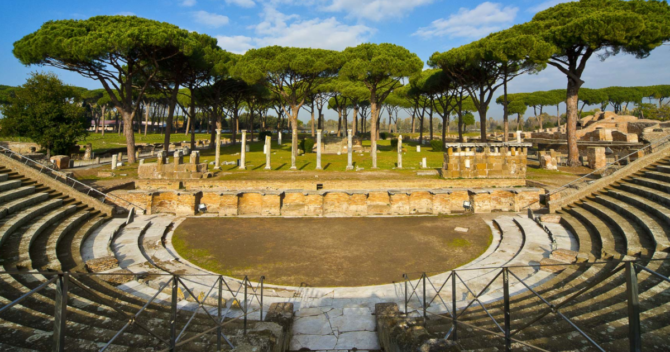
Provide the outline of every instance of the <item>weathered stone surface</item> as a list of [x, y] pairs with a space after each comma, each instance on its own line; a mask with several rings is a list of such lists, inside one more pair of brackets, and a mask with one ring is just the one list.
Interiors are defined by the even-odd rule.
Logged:
[[113, 256], [106, 256], [108, 257], [103, 257], [90, 260], [86, 262], [87, 269], [92, 272], [96, 273], [118, 268], [118, 260]]
[[337, 343], [334, 349], [343, 350], [349, 350], [355, 348], [362, 350], [377, 350], [380, 348], [376, 333], [371, 331], [358, 331], [354, 332], [345, 332], [339, 335], [337, 339]]
[[568, 263], [572, 263], [576, 262], [577, 258], [578, 252], [566, 249], [558, 249], [556, 250], [555, 250], [551, 253], [550, 258], [561, 262]]
[[304, 348], [314, 351], [318, 351], [333, 350], [337, 344], [337, 338], [333, 335], [321, 336], [323, 335], [294, 335], [291, 340], [290, 346], [290, 350], [294, 351], [298, 351]]
[[587, 150], [588, 154], [589, 166], [592, 169], [599, 169], [605, 167], [607, 162], [605, 152], [605, 147], [589, 147]]
[[327, 335], [332, 333], [332, 329], [328, 320], [324, 314], [314, 316], [298, 317], [295, 318], [293, 326], [293, 333], [296, 335]]
[[559, 224], [561, 219], [561, 216], [556, 214], [546, 214], [548, 215], [544, 215], [540, 216], [540, 221], [546, 223], [552, 223]]
[[70, 164], [70, 157], [65, 155], [55, 155], [57, 156], [52, 156], [50, 160], [55, 166], [58, 170], [68, 169]]
[[527, 160], [526, 160], [527, 148], [531, 144], [507, 143], [459, 143], [459, 144], [446, 144], [447, 151], [444, 154], [444, 159], [442, 171], [443, 178], [458, 178], [473, 179], [480, 178], [503, 179], [525, 179], [526, 171]]
[[549, 258], [543, 258], [540, 262], [541, 268], [540, 266], [540, 270], [548, 272], [557, 273], [563, 271], [567, 266], [560, 264], [565, 264], [564, 262]]
[[557, 161], [555, 157], [553, 157], [550, 155], [541, 155], [539, 158], [540, 162], [540, 166], [542, 169], [549, 170], [556, 170], [558, 169], [557, 165]]
[[469, 228], [459, 227], [457, 227], [453, 229], [457, 232], [467, 233], [469, 230]]

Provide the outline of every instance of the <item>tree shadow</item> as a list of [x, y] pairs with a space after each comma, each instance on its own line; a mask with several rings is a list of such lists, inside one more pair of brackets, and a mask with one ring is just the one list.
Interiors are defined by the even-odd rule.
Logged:
[[331, 164], [332, 163], [327, 163], [323, 168], [323, 170], [327, 170], [328, 168]]
[[283, 167], [287, 165], [287, 163], [284, 163], [282, 164], [278, 167], [274, 170], [279, 170], [283, 168]]
[[310, 164], [312, 163], [310, 162], [308, 162], [306, 163], [299, 168], [299, 170], [303, 170], [304, 168]]

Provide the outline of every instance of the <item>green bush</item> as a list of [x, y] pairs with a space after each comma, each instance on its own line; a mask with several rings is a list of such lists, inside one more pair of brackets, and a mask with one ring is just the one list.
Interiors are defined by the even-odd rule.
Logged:
[[314, 140], [309, 138], [304, 138], [300, 143], [299, 149], [300, 148], [302, 150], [306, 153], [311, 153], [313, 149], [315, 142]]
[[442, 141], [441, 139], [435, 140], [437, 139], [434, 139], [430, 141], [430, 144], [434, 152], [435, 151], [439, 152], [443, 151], [443, 146]]
[[380, 136], [380, 140], [386, 140], [388, 136], [389, 135], [385, 132], [380, 132], [379, 135]]
[[392, 138], [390, 142], [392, 147], [396, 149], [397, 149], [398, 141], [398, 139], [396, 138]]
[[258, 134], [259, 141], [265, 142], [265, 137], [268, 136], [272, 137], [272, 132], [270, 131], [263, 131]]

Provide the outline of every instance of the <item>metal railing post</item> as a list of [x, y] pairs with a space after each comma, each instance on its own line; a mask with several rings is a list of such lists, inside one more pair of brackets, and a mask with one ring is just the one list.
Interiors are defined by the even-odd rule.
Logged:
[[246, 337], [247, 331], [247, 314], [248, 310], [247, 301], [248, 301], [247, 296], [247, 286], [248, 278], [249, 277], [245, 276], [243, 284], [244, 284], [244, 334]]
[[511, 351], [511, 327], [510, 304], [509, 281], [509, 269], [505, 267], [503, 270], [503, 278], [504, 300], [504, 322], [505, 344], [505, 349], [507, 352]]
[[452, 271], [452, 276], [451, 274], [452, 282], [452, 327], [453, 331], [452, 335], [453, 337], [453, 341], [457, 341], [457, 318], [456, 295], [456, 275], [455, 271]]
[[404, 309], [404, 313], [407, 314], [408, 312], [408, 279], [407, 275], [403, 275], [405, 279], [404, 285], [405, 287]]
[[423, 296], [423, 309], [424, 325], [426, 324], [427, 316], [427, 311], [426, 313], [427, 306], [426, 287], [426, 273], [424, 272], [422, 276]]
[[171, 311], [170, 330], [170, 338], [169, 342], [170, 344], [169, 348], [170, 352], [175, 352], [176, 350], [177, 327], [176, 326], [177, 314], [178, 292], [178, 276], [173, 274], [172, 283]]
[[218, 288], [218, 296], [217, 321], [219, 325], [217, 328], [217, 351], [221, 351], [222, 345], [222, 335], [221, 337], [222, 332], [221, 323], [222, 325], [221, 317], [222, 309], [222, 305], [223, 277], [219, 275]]
[[640, 313], [638, 290], [637, 274], [635, 270], [635, 266], [634, 262], [626, 262], [625, 267], [626, 283], [626, 287], [628, 307], [629, 334], [630, 352], [641, 352], [641, 336]]
[[55, 281], [56, 285], [56, 290], [54, 320], [54, 331], [53, 335], [54, 339], [53, 351], [60, 352], [64, 351], [65, 343], [65, 335], [67, 319], [68, 284], [69, 277], [69, 273], [58, 274], [58, 279]]
[[264, 281], [265, 277], [263, 276], [261, 276], [260, 286], [260, 321], [263, 321], [263, 299]]

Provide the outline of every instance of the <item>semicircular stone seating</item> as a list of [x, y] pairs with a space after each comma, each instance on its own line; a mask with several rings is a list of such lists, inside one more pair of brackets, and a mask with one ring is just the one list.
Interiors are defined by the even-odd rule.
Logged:
[[[198, 312], [184, 334], [186, 339], [212, 327], [190, 290], [196, 296], [209, 291], [219, 277], [179, 257], [171, 243], [173, 231], [182, 219], [166, 214], [140, 215], [126, 225], [126, 219], [111, 218], [98, 210], [0, 165], [0, 259], [5, 270], [22, 270], [21, 274], [3, 274], [0, 278], [0, 306], [15, 300], [50, 278], [44, 271], [96, 272], [106, 276], [73, 276], [78, 285], [69, 285], [67, 338], [73, 350], [96, 350], [111, 340], [128, 319], [122, 313], [136, 314], [153, 295], [157, 297], [142, 314], [160, 336], [169, 336], [170, 298], [169, 291], [158, 292], [174, 274], [183, 275], [183, 281], [189, 289], [181, 292], [178, 305], [181, 328], [194, 311]], [[560, 312], [609, 350], [626, 349], [628, 332], [625, 280], [621, 275], [608, 275], [624, 259], [635, 259], [650, 269], [667, 276], [670, 272], [670, 262], [654, 259], [666, 259], [670, 248], [670, 161], [663, 160], [559, 210], [560, 223], [538, 223], [523, 215], [499, 215], [489, 222], [493, 235], [492, 244], [480, 257], [458, 269], [457, 305], [461, 310], [477, 295], [487, 310], [474, 303], [461, 322], [494, 331], [498, 328], [489, 316], [503, 322], [501, 277], [488, 284], [504, 266], [551, 304], [557, 305], [579, 293]], [[341, 342], [342, 318], [333, 312], [348, 308], [370, 322], [375, 303], [394, 302], [404, 308], [404, 281], [388, 285], [334, 288], [265, 286], [264, 309], [273, 303], [292, 302], [296, 311], [290, 350], [305, 348], [314, 350], [326, 345], [331, 349], [362, 348]], [[534, 321], [546, 306], [515, 278], [510, 283], [513, 327], [529, 326], [514, 337], [548, 350], [588, 350], [589, 343], [558, 317], [551, 314], [538, 321]], [[0, 342], [0, 350], [49, 350], [52, 337], [55, 290], [49, 286], [0, 315], [0, 336], [10, 336]], [[670, 325], [667, 284], [642, 271], [638, 274], [644, 350], [663, 350], [668, 344]], [[115, 351], [152, 349], [161, 344], [149, 332], [133, 327], [125, 330], [110, 346]], [[494, 350], [503, 340], [459, 327], [459, 342], [464, 350]], [[561, 270], [540, 270], [536, 265], [552, 256], [552, 240], [558, 249], [574, 252], [574, 261], [603, 262], [596, 265], [570, 265]], [[444, 288], [427, 309], [432, 314], [443, 314], [450, 308], [451, 291]], [[185, 350], [207, 350], [215, 346], [216, 338], [212, 332], [195, 340]], [[431, 285], [425, 289], [431, 298], [451, 273], [436, 273], [428, 275]], [[444, 334], [450, 329], [449, 319], [429, 319], [426, 327], [430, 332]], [[222, 295], [233, 319], [243, 313], [234, 307], [239, 303], [227, 289]], [[409, 302], [409, 314], [418, 314], [422, 303], [416, 294]], [[205, 302], [204, 308], [213, 314], [217, 295], [215, 291]], [[239, 280], [225, 278], [233, 292], [242, 287]], [[327, 327], [314, 330], [310, 319], [320, 319]], [[228, 330], [234, 335], [240, 325], [231, 324]], [[253, 323], [260, 318], [255, 311], [249, 316]], [[419, 289], [420, 281], [412, 280], [410, 284]], [[259, 308], [257, 301], [251, 301], [252, 310]], [[378, 345], [370, 344], [364, 349], [379, 349]]]
[[[138, 288], [137, 294], [131, 294], [114, 280], [138, 282], [131, 276], [76, 275], [87, 272], [86, 260], [112, 254], [110, 245], [104, 246], [108, 252], [99, 252], [100, 246], [85, 247], [101, 240], [105, 233], [112, 230], [112, 235], [122, 230], [139, 236], [159, 231], [162, 236], [168, 223], [159, 221], [168, 217], [157, 217], [125, 225], [125, 219], [112, 219], [94, 206], [88, 206], [67, 195], [43, 185], [23, 175], [11, 166], [4, 166], [4, 156], [0, 156], [0, 257], [1, 269], [12, 274], [0, 274], [0, 308], [24, 295], [54, 276], [48, 273], [62, 271], [70, 272], [67, 307], [66, 350], [77, 351], [98, 351], [111, 340], [108, 351], [141, 351], [167, 347], [152, 334], [168, 339], [170, 332], [171, 309], [169, 296], [165, 295], [147, 305], [147, 298], [142, 289]], [[54, 322], [55, 286], [50, 285], [24, 299], [0, 315], [0, 351], [52, 351]], [[181, 348], [186, 351], [206, 351], [216, 349], [216, 330], [211, 331], [212, 321], [202, 310], [186, 325], [197, 305], [191, 300], [180, 300], [176, 326], [179, 332], [186, 326], [181, 338], [188, 339], [205, 332]], [[238, 333], [242, 328], [241, 321], [229, 319], [223, 330], [233, 344], [245, 344], [265, 350], [272, 347], [272, 326], [250, 319], [247, 336]], [[121, 259], [122, 264], [138, 272], [137, 243], [113, 243], [125, 253]], [[133, 325], [119, 333], [133, 315], [146, 306], [136, 320], [151, 326], [151, 333]], [[236, 315], [240, 315], [239, 309], [233, 309]], [[230, 349], [225, 342], [223, 347]]]

